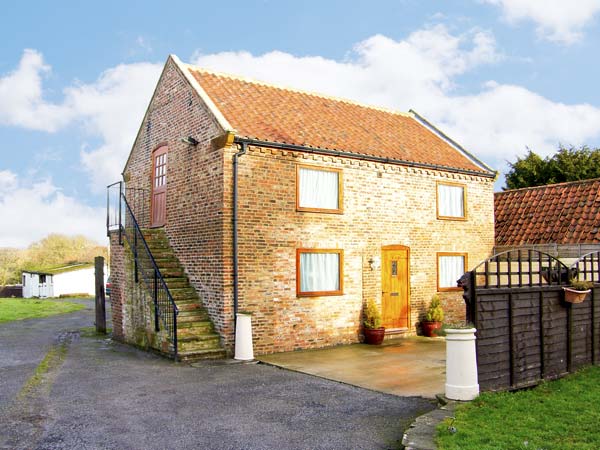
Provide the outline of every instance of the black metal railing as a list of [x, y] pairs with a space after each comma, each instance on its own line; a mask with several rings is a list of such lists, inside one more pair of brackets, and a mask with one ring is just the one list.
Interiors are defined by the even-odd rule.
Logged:
[[173, 346], [174, 359], [178, 358], [177, 318], [179, 311], [177, 306], [159, 269], [141, 230], [140, 226], [130, 202], [132, 201], [136, 208], [145, 218], [146, 202], [145, 190], [132, 188], [124, 189], [121, 181], [108, 186], [107, 203], [107, 233], [119, 231], [119, 244], [127, 243], [133, 256], [134, 268], [134, 280], [137, 284], [141, 279], [152, 298], [154, 306], [154, 325], [156, 332], [160, 331], [160, 323], [162, 323]]
[[107, 235], [113, 232], [119, 231], [119, 243], [122, 244], [122, 226], [124, 226], [123, 208], [121, 198], [124, 195], [140, 228], [144, 228], [149, 227], [149, 213], [150, 209], [149, 204], [149, 197], [146, 189], [138, 188], [126, 187], [123, 182], [117, 182], [107, 186], [107, 213], [106, 217]]

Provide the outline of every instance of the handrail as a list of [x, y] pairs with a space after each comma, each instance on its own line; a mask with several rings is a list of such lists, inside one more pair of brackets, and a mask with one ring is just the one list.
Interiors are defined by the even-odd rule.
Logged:
[[[159, 332], [159, 316], [173, 343], [174, 355], [175, 360], [178, 356], [177, 325], [177, 317], [179, 310], [158, 267], [130, 206], [123, 192], [122, 191], [120, 197], [125, 207], [126, 219], [126, 225], [120, 224], [120, 230], [122, 230], [132, 252], [134, 257], [135, 280], [138, 281], [138, 272], [141, 272], [144, 282], [152, 294], [154, 304], [155, 318], [155, 330]], [[133, 229], [133, 236], [129, 236], [128, 229]], [[150, 267], [145, 266], [145, 262], [149, 262]], [[142, 253], [140, 256], [140, 249]]]

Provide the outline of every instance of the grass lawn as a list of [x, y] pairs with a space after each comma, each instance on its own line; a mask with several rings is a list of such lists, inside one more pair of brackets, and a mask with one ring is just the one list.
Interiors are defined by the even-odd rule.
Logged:
[[70, 313], [85, 308], [85, 305], [61, 301], [60, 302], [49, 300], [32, 299], [10, 298], [0, 298], [0, 323], [31, 318], [40, 318], [59, 314]]
[[506, 449], [555, 449], [568, 450], [600, 449], [600, 367], [596, 366], [588, 368], [559, 380], [544, 383], [533, 389], [509, 393], [489, 393], [483, 394], [471, 403], [457, 407], [453, 425], [458, 430], [454, 435], [448, 431], [449, 421], [438, 425], [437, 441], [440, 450], [459, 449], [463, 450]]

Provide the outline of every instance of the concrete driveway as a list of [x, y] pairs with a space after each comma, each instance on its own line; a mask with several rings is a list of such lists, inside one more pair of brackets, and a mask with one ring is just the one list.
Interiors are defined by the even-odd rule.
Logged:
[[261, 364], [242, 364], [229, 361], [207, 362], [192, 366], [178, 364], [79, 329], [93, 325], [92, 301], [87, 309], [71, 315], [0, 324], [0, 449], [350, 449], [377, 449], [398, 448], [404, 430], [416, 416], [434, 408], [434, 402], [425, 399], [394, 396]]
[[434, 399], [436, 394], [445, 393], [445, 341], [441, 338], [409, 337], [385, 341], [380, 347], [363, 344], [356, 344], [316, 350], [290, 352], [259, 356], [260, 361], [276, 366], [386, 393], [402, 396], [419, 396]]

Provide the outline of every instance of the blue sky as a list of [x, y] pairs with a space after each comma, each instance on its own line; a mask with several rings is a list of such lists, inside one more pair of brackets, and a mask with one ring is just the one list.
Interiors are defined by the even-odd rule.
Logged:
[[559, 144], [600, 146], [600, 63], [597, 57], [600, 46], [600, 0], [579, 0], [575, 9], [562, 0], [484, 0], [428, 1], [424, 0], [342, 1], [233, 1], [221, 4], [201, 1], [172, 1], [35, 2], [26, 0], [4, 4], [0, 32], [0, 137], [3, 143], [0, 167], [0, 206], [5, 213], [0, 228], [0, 246], [24, 247], [52, 232], [82, 233], [104, 244], [104, 186], [118, 179], [162, 66], [169, 53], [177, 54], [184, 62], [400, 110], [415, 109], [495, 169], [506, 172], [506, 160], [513, 160], [529, 148], [544, 155], [552, 153]]

